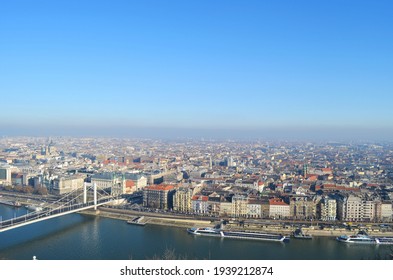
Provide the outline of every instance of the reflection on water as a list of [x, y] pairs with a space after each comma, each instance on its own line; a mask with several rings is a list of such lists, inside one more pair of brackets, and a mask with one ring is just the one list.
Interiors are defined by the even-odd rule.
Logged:
[[[383, 258], [392, 253], [391, 246], [359, 245], [350, 245], [337, 242], [334, 237], [315, 238], [311, 240], [292, 240], [288, 244], [264, 241], [234, 240], [190, 235], [183, 229], [150, 225], [143, 227], [130, 225], [123, 221], [77, 214], [72, 214], [8, 231], [0, 234], [0, 259], [32, 259], [32, 256], [36, 256], [40, 259], [53, 259], [57, 260], [68, 259], [111, 259], [116, 260], [161, 258], [166, 251], [173, 251], [178, 258], [195, 259], [294, 259], [308, 260], [317, 259], [376, 259]], [[14, 215], [14, 209], [4, 206], [0, 206], [0, 215], [10, 217]]]

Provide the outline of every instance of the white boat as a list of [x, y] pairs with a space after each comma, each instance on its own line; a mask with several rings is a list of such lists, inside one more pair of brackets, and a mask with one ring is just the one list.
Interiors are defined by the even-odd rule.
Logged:
[[385, 245], [393, 245], [393, 237], [377, 237], [369, 236], [366, 232], [362, 231], [355, 235], [343, 235], [336, 238], [337, 241], [352, 244], [365, 244], [380, 245], [378, 244]]
[[220, 237], [224, 237], [224, 236], [221, 230], [216, 229], [208, 227], [204, 227], [206, 228], [188, 228], [187, 231], [189, 233], [195, 235], [211, 236]]
[[393, 237], [375, 237], [376, 239], [377, 244], [386, 245], [393, 245]]
[[17, 201], [14, 202], [10, 201], [6, 201], [0, 200], [0, 204], [3, 204], [8, 206], [17, 207], [21, 207], [21, 203]]
[[224, 230], [212, 228], [207, 227], [207, 228], [187, 228], [188, 233], [195, 235], [206, 236], [220, 237], [224, 238], [241, 239], [253, 240], [266, 241], [289, 242], [289, 237], [284, 236], [280, 234], [264, 233], [260, 232], [244, 231], [234, 231]]
[[360, 234], [356, 234], [358, 235], [342, 235], [336, 238], [338, 240], [336, 241], [347, 243], [368, 244], [376, 244], [376, 242], [375, 238], [370, 237], [366, 235]]
[[26, 208], [30, 211], [36, 212], [44, 210], [43, 209], [43, 207], [35, 205], [26, 205]]

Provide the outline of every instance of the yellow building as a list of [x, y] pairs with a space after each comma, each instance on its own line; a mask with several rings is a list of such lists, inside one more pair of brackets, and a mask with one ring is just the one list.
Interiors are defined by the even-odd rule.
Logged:
[[248, 213], [248, 199], [246, 196], [240, 195], [236, 195], [232, 197], [232, 209], [231, 213], [233, 217], [247, 217]]
[[174, 194], [173, 203], [173, 209], [174, 211], [183, 212], [191, 212], [192, 209], [191, 204], [191, 199], [193, 195], [193, 189], [185, 187], [176, 190], [176, 193]]

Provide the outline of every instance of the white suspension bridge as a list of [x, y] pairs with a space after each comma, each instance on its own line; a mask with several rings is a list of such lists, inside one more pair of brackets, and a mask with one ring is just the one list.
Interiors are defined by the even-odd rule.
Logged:
[[[83, 191], [77, 190], [69, 193], [60, 199], [50, 204], [39, 206], [43, 209], [28, 213], [22, 216], [15, 217], [7, 220], [0, 220], [0, 232], [4, 232], [10, 230], [20, 227], [69, 214], [86, 210], [91, 209], [97, 210], [97, 207], [110, 203], [118, 199], [118, 197], [110, 194], [104, 190], [97, 190], [96, 184], [89, 187], [85, 184]], [[92, 195], [94, 199], [90, 199]]]

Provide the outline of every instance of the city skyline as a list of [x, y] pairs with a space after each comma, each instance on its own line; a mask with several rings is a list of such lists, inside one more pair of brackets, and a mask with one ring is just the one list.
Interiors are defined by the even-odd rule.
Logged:
[[120, 1], [113, 3], [102, 1], [72, 1], [62, 2], [40, 1], [33, 4], [28, 1], [3, 3], [0, 16], [0, 73], [3, 78], [0, 88], [5, 101], [0, 112], [0, 130], [2, 135], [47, 135], [144, 137], [283, 138], [306, 139], [391, 140], [393, 136], [393, 116], [390, 112], [392, 82], [388, 73], [392, 72], [393, 58], [391, 52], [393, 40], [389, 34], [393, 19], [389, 15], [392, 5], [388, 0], [375, 3], [364, 1], [317, 3], [311, 1], [270, 3], [257, 1], [200, 1], [196, 2]]

